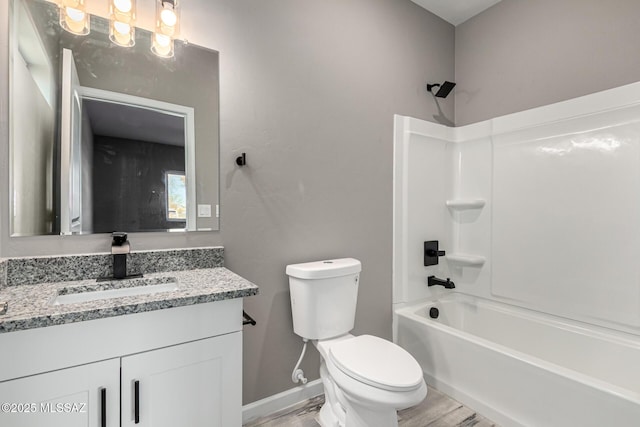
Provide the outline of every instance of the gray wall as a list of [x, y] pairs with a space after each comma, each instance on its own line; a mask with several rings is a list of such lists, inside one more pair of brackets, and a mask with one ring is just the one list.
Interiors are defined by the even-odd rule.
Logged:
[[[196, 43], [219, 48], [221, 69], [221, 159], [222, 233], [227, 267], [260, 285], [260, 296], [245, 299], [246, 310], [259, 321], [258, 326], [244, 328], [244, 401], [250, 402], [293, 387], [290, 376], [303, 342], [292, 333], [291, 312], [285, 266], [290, 263], [349, 256], [361, 259], [363, 267], [355, 334], [369, 333], [391, 339], [392, 177], [393, 113], [406, 114], [429, 120], [439, 111], [425, 89], [426, 81], [440, 81], [453, 76], [454, 28], [407, 0], [332, 0], [316, 2], [293, 0], [226, 0], [214, 2], [200, 1], [200, 16], [182, 15], [199, 27], [209, 26], [210, 32], [186, 37]], [[310, 380], [318, 377], [317, 354], [313, 349], [303, 367]], [[234, 167], [235, 155], [247, 151], [248, 167]], [[452, 119], [453, 99], [441, 103], [446, 115]]]
[[[225, 266], [260, 285], [260, 295], [245, 299], [246, 310], [259, 321], [257, 326], [244, 329], [244, 400], [248, 403], [293, 387], [289, 378], [302, 344], [292, 331], [287, 279], [284, 273], [285, 264], [326, 258], [351, 256], [362, 260], [363, 269], [355, 331], [391, 338], [392, 177], [393, 114], [404, 114], [430, 120], [439, 113], [432, 98], [425, 93], [425, 82], [454, 78], [454, 27], [406, 0], [330, 0], [308, 3], [297, 0], [189, 0], [182, 12], [182, 35], [191, 42], [220, 51], [221, 157], [220, 165], [221, 209], [221, 233], [190, 233], [179, 236], [154, 233], [131, 235], [134, 249], [225, 244]], [[108, 239], [105, 235], [14, 239], [8, 238], [6, 212], [2, 211], [1, 255], [92, 252], [108, 250]], [[6, 108], [7, 69], [6, 33], [0, 34], [0, 164], [2, 200], [8, 200]], [[318, 355], [312, 350], [303, 366], [310, 379], [317, 378]], [[453, 97], [440, 101], [445, 116], [453, 120]], [[248, 166], [239, 169], [233, 161], [243, 150], [248, 155]]]
[[637, 46], [640, 39], [640, 0], [504, 0], [491, 8], [457, 27], [455, 51], [457, 86], [455, 90], [456, 125], [463, 125], [584, 95], [634, 82], [640, 80], [640, 57]]

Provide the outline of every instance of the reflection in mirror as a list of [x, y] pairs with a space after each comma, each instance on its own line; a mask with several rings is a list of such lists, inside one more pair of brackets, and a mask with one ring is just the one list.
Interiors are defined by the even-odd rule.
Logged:
[[218, 196], [218, 53], [207, 49], [176, 41], [174, 59], [158, 58], [150, 52], [150, 32], [137, 29], [135, 48], [126, 48], [114, 45], [108, 39], [108, 20], [92, 16], [89, 36], [77, 36], [64, 31], [58, 24], [58, 9], [55, 4], [40, 0], [13, 0], [10, 111], [12, 196], [11, 213], [12, 236], [104, 233], [116, 230], [132, 232], [147, 231], [218, 230], [218, 217], [196, 215], [197, 205], [205, 205], [203, 212], [217, 212]]
[[[187, 183], [194, 182], [194, 156], [188, 155], [187, 140], [193, 140], [193, 109], [186, 107], [102, 91], [85, 89], [82, 94], [84, 145], [88, 146], [86, 151], [91, 153], [91, 182], [82, 185], [89, 200], [76, 203], [84, 206], [81, 211], [90, 223], [83, 218], [82, 233], [89, 231], [96, 233], [124, 230], [153, 231], [187, 229], [189, 221], [194, 221], [195, 206], [188, 205], [189, 195], [194, 190], [188, 188]], [[181, 176], [180, 183], [169, 181], [168, 176]], [[121, 200], [141, 201], [136, 203], [119, 204]], [[82, 191], [79, 196], [84, 199]]]

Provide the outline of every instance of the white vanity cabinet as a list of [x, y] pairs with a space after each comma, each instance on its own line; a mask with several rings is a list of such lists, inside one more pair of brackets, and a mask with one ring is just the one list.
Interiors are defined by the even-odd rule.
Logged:
[[106, 361], [98, 362], [0, 383], [0, 400], [2, 407], [0, 411], [0, 426], [15, 427], [117, 427], [120, 423], [120, 359], [112, 359]]
[[[217, 427], [240, 426], [242, 420], [241, 411], [238, 407], [238, 401], [241, 397], [241, 333], [233, 333], [222, 336], [138, 354], [122, 358], [122, 427], [153, 427], [198, 426]], [[227, 408], [237, 408], [232, 412]]]
[[[194, 305], [0, 334], [0, 403], [16, 404], [16, 413], [0, 411], [0, 426], [23, 427], [96, 427], [139, 426], [240, 427], [242, 422], [241, 406], [242, 362], [242, 298]], [[25, 409], [24, 405], [36, 405]]]

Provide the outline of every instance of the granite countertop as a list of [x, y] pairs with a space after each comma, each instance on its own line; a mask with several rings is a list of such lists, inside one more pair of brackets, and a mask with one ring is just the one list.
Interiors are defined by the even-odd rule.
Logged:
[[[252, 283], [223, 267], [197, 269], [145, 274], [143, 279], [130, 279], [115, 281], [98, 282], [94, 279], [60, 282], [41, 283], [36, 285], [22, 285], [0, 288], [0, 304], [8, 302], [7, 314], [0, 315], [0, 333], [4, 333], [56, 325], [170, 308], [250, 296], [258, 294], [258, 287]], [[161, 285], [166, 286], [164, 290], [155, 293], [120, 297], [82, 302], [74, 302], [58, 305], [52, 304], [58, 295], [83, 294], [93, 291], [137, 287], [143, 285]]]

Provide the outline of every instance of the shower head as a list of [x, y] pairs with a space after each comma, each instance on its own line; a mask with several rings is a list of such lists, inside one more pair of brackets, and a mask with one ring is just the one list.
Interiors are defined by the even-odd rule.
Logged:
[[[446, 98], [454, 87], [456, 86], [456, 83], [446, 81], [442, 84], [427, 84], [427, 91], [433, 94], [437, 97]], [[440, 88], [434, 94], [433, 89], [437, 87]]]

